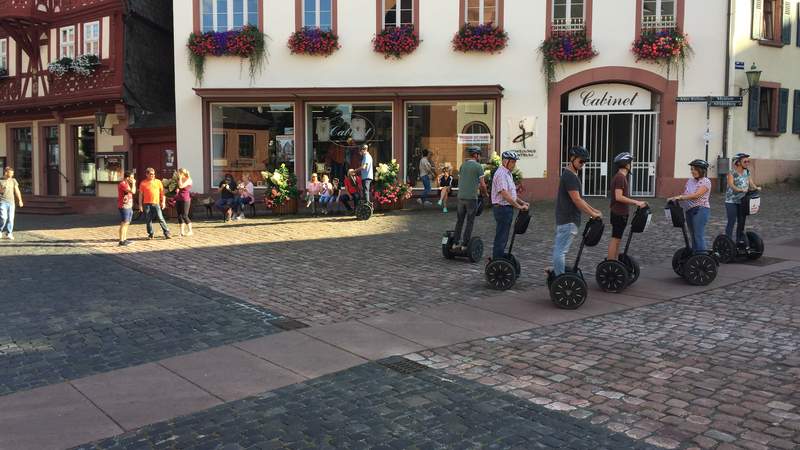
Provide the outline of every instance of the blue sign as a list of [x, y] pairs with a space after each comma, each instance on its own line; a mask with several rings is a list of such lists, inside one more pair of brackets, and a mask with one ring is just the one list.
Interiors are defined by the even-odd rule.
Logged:
[[745, 68], [745, 62], [743, 61], [735, 61], [735, 70], [744, 70]]

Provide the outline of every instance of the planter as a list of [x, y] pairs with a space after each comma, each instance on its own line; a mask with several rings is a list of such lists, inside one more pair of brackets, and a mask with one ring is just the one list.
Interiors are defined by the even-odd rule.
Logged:
[[479, 52], [492, 54], [501, 51], [506, 47], [508, 39], [507, 33], [500, 28], [490, 24], [478, 25], [464, 24], [452, 40], [452, 44], [454, 51], [463, 52]]
[[385, 204], [375, 203], [377, 210], [382, 212], [389, 211], [393, 211], [402, 210], [404, 207], [404, 200], [400, 200], [393, 203]]
[[377, 53], [383, 54], [386, 59], [392, 58], [397, 59], [414, 52], [421, 42], [418, 35], [415, 30], [413, 25], [404, 25], [401, 27], [393, 27], [383, 30], [374, 37], [372, 42], [373, 46], [373, 50]]
[[302, 54], [316, 56], [328, 56], [340, 48], [337, 35], [331, 31], [324, 31], [317, 28], [305, 28], [296, 32], [291, 35], [287, 44], [290, 49], [292, 54]]
[[272, 213], [275, 215], [292, 215], [297, 214], [298, 210], [298, 200], [291, 198], [293, 199], [289, 199], [281, 205], [271, 208]]

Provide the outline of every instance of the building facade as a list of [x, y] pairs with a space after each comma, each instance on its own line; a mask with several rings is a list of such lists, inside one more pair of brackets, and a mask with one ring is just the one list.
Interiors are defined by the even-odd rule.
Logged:
[[[133, 131], [164, 115], [171, 117], [174, 103], [171, 2], [151, 0], [0, 0], [0, 163], [14, 167], [26, 201], [26, 210], [45, 212], [94, 211], [116, 207], [116, 186], [124, 171], [148, 163], [142, 159], [163, 157], [156, 151], [138, 153]], [[174, 155], [174, 125], [167, 122], [163, 128], [155, 130], [144, 140], [169, 141]]]

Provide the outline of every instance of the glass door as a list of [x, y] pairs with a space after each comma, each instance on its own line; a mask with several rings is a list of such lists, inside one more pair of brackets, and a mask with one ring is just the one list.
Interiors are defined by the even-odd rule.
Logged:
[[57, 126], [47, 127], [44, 130], [46, 158], [46, 191], [47, 195], [56, 196], [60, 194], [60, 155], [59, 130]]
[[23, 193], [33, 193], [32, 147], [32, 132], [31, 128], [13, 128], [14, 154], [13, 166], [15, 170], [15, 177], [19, 184], [20, 191]]
[[79, 125], [73, 127], [74, 150], [75, 154], [76, 170], [76, 193], [80, 195], [96, 195], [95, 129], [93, 125]]

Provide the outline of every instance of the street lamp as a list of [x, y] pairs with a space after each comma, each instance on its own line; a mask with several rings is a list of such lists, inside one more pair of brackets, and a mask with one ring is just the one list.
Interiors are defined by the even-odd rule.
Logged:
[[750, 90], [757, 87], [759, 84], [762, 71], [758, 69], [755, 63], [753, 63], [749, 71], [746, 72], [746, 75], [748, 84], [748, 88], [744, 89], [740, 88], [740, 96], [742, 96], [746, 93], [749, 93]]
[[100, 134], [105, 133], [110, 135], [114, 132], [112, 128], [104, 128], [107, 116], [107, 112], [99, 111], [95, 113], [96, 125]]

